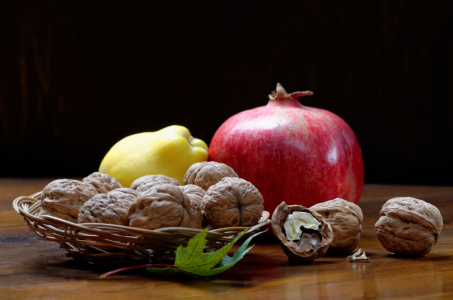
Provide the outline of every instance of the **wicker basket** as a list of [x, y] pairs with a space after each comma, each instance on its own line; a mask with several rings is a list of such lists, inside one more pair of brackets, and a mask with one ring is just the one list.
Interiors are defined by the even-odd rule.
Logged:
[[[129, 263], [133, 262], [144, 263], [174, 260], [175, 250], [180, 245], [186, 246], [189, 240], [202, 230], [197, 229], [173, 227], [151, 230], [101, 223], [88, 223], [78, 224], [55, 217], [49, 216], [37, 217], [40, 207], [41, 192], [32, 195], [19, 197], [13, 201], [13, 206], [16, 211], [23, 216], [31, 230], [44, 239], [59, 243], [61, 248], [67, 249], [67, 257], [79, 258], [95, 264]], [[229, 243], [241, 232], [248, 229], [246, 236], [258, 231], [263, 226], [270, 223], [268, 211], [264, 211], [258, 225], [251, 227], [231, 227], [212, 230], [207, 231], [205, 252], [209, 252]]]

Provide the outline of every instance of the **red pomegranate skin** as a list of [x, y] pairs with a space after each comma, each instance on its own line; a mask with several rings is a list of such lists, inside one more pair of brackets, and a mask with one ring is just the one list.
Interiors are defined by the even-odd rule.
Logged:
[[271, 213], [283, 200], [289, 205], [297, 204], [307, 207], [339, 197], [357, 204], [362, 192], [364, 181], [364, 170], [361, 150], [355, 135], [349, 126], [338, 116], [326, 110], [301, 105], [293, 95], [284, 93], [287, 97], [269, 101], [268, 105], [241, 112], [233, 116], [223, 123], [214, 135], [209, 148], [209, 160], [225, 163], [234, 169], [240, 177], [253, 183], [263, 195], [265, 209]]

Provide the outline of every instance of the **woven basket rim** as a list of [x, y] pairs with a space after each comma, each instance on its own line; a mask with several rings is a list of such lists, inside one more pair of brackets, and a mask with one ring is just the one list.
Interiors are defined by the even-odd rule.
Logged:
[[[164, 256], [172, 257], [177, 246], [187, 244], [188, 240], [204, 230], [181, 227], [170, 227], [153, 230], [106, 223], [75, 223], [52, 216], [37, 216], [40, 206], [41, 191], [29, 196], [19, 196], [13, 202], [13, 207], [16, 212], [23, 216], [30, 229], [42, 238], [59, 243], [61, 248], [65, 248], [68, 252], [68, 256], [85, 259], [91, 262], [101, 259], [115, 259], [126, 256], [126, 260], [139, 258], [146, 259], [154, 255], [154, 259]], [[241, 233], [246, 231], [246, 236], [258, 231], [262, 227], [270, 223], [270, 213], [264, 210], [258, 225], [250, 227], [230, 227], [208, 230], [206, 234], [207, 245], [205, 249], [210, 250], [228, 243]]]

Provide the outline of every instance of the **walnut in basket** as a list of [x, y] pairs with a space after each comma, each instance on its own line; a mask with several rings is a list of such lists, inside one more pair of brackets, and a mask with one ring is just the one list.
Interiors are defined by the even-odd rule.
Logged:
[[48, 215], [60, 218], [69, 221], [77, 223], [77, 219], [80, 207], [87, 201], [98, 193], [94, 186], [88, 183], [77, 180], [67, 179], [59, 179], [51, 182], [43, 189], [41, 199], [41, 208], [38, 216]]
[[210, 225], [214, 228], [231, 227], [241, 226], [248, 227], [258, 224], [264, 209], [263, 203], [264, 201], [262, 195], [254, 185], [244, 179], [233, 177], [225, 177], [207, 190], [206, 194], [203, 199], [202, 209], [205, 217]]
[[357, 246], [360, 239], [363, 219], [363, 213], [359, 206], [353, 203], [340, 198], [336, 198], [325, 202], [319, 203], [310, 207], [311, 210], [320, 214], [326, 222], [327, 222], [331, 225], [333, 232], [333, 239], [327, 251], [329, 253], [341, 253], [350, 254]]
[[443, 225], [442, 217], [438, 208], [422, 200], [410, 197], [398, 197], [389, 200], [384, 204], [379, 214], [380, 218], [375, 225], [377, 236], [385, 249], [398, 255], [417, 256], [421, 256], [429, 253], [434, 245], [436, 244]]
[[239, 177], [236, 173], [232, 168], [225, 164], [217, 162], [212, 161], [208, 162], [199, 162], [192, 165], [189, 168], [186, 172], [183, 181], [184, 185], [191, 184], [197, 185], [206, 190], [211, 186], [215, 184], [225, 177]]
[[203, 198], [207, 191], [198, 186], [193, 184], [188, 184], [183, 186], [182, 187], [183, 191], [194, 201], [201, 207]]
[[163, 175], [148, 175], [137, 178], [135, 181], [133, 181], [130, 187], [132, 189], [136, 190], [141, 193], [145, 193], [146, 192], [152, 188], [157, 185], [164, 184], [170, 184], [178, 186], [181, 186], [181, 183], [176, 179]]
[[181, 187], [171, 184], [161, 184], [156, 186], [139, 196], [131, 206], [128, 213], [129, 226], [153, 230], [166, 227], [191, 227], [191, 202], [188, 195], [183, 191]]
[[98, 172], [95, 172], [82, 179], [82, 181], [90, 184], [94, 186], [99, 193], [107, 193], [112, 190], [118, 189], [123, 187], [119, 182], [118, 180], [107, 174], [102, 173]]
[[204, 229], [203, 223], [204, 219], [201, 207], [202, 207], [202, 202], [203, 198], [206, 193], [206, 191], [200, 187], [192, 184], [188, 184], [181, 187], [188, 196], [191, 202], [191, 228]]
[[141, 194], [135, 190], [128, 188], [119, 188], [103, 194], [96, 195], [82, 205], [79, 211], [78, 220], [79, 223], [102, 223], [122, 225], [127, 226], [128, 224], [128, 211], [133, 201], [135, 201]]

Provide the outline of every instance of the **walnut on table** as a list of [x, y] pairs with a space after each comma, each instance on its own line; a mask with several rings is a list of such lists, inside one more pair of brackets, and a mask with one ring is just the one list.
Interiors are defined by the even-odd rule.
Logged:
[[341, 253], [350, 254], [357, 246], [360, 239], [363, 219], [363, 213], [359, 206], [353, 203], [337, 197], [336, 199], [316, 204], [310, 207], [311, 210], [320, 214], [324, 221], [328, 222], [331, 226], [333, 231], [333, 240], [329, 246], [327, 253]]
[[283, 201], [275, 210], [272, 216], [271, 223], [271, 228], [281, 247], [291, 262], [295, 263], [306, 262], [310, 262], [324, 255], [333, 239], [333, 232], [330, 224], [323, 220], [321, 215], [305, 207], [298, 205], [287, 205]]
[[38, 217], [46, 215], [57, 217], [72, 222], [77, 223], [78, 214], [80, 208], [83, 204], [94, 196], [98, 194], [96, 188], [91, 184], [77, 180], [69, 179], [59, 179], [51, 182], [42, 190], [41, 201], [41, 208]]
[[442, 217], [440, 211], [433, 205], [422, 200], [410, 197], [398, 197], [389, 200], [384, 204], [379, 214], [380, 218], [375, 224], [375, 228], [378, 238], [385, 249], [398, 255], [413, 256], [421, 256], [429, 253], [437, 241], [442, 229], [443, 223]]
[[79, 223], [101, 223], [114, 224], [126, 226], [128, 225], [128, 210], [131, 205], [141, 194], [135, 190], [128, 188], [119, 188], [103, 194], [96, 195], [82, 205], [79, 211], [78, 220]]

